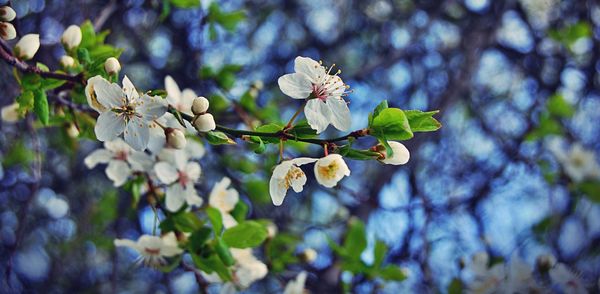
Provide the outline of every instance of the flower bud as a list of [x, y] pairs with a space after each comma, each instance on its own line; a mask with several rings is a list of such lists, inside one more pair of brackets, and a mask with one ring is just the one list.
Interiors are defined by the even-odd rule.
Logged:
[[209, 101], [204, 97], [200, 96], [200, 97], [195, 98], [192, 105], [192, 110], [193, 114], [197, 115], [201, 114], [206, 113], [209, 107]]
[[379, 144], [376, 149], [382, 153], [386, 157], [380, 160], [383, 164], [400, 165], [406, 164], [410, 158], [410, 153], [408, 149], [401, 143], [393, 141], [388, 141], [388, 143], [392, 149], [393, 153], [391, 157], [387, 157], [385, 147]]
[[4, 7], [0, 7], [0, 21], [4, 21], [8, 22], [14, 20], [15, 16], [16, 18], [16, 13], [11, 7], [7, 6], [2, 6]]
[[0, 37], [5, 40], [11, 40], [15, 38], [16, 36], [16, 31], [14, 27], [11, 23], [5, 22], [0, 22]]
[[169, 147], [176, 149], [181, 149], [185, 148], [186, 144], [186, 139], [184, 134], [181, 130], [174, 128], [167, 128], [165, 131], [166, 140]]
[[278, 231], [278, 227], [274, 224], [273, 223], [269, 223], [267, 226], [268, 238], [272, 239], [273, 238], [274, 238]]
[[315, 261], [317, 257], [318, 254], [317, 253], [314, 249], [310, 248], [306, 248], [300, 255], [301, 259], [305, 262], [307, 263], [311, 263]]
[[37, 52], [40, 46], [39, 34], [27, 34], [20, 39], [15, 46], [15, 55], [20, 59], [25, 60], [29, 60], [33, 58]]
[[194, 119], [193, 123], [195, 128], [200, 132], [206, 132], [214, 130], [216, 128], [216, 124], [213, 117], [211, 113], [207, 113], [199, 115]]
[[19, 105], [16, 101], [15, 103], [2, 107], [0, 114], [2, 121], [10, 123], [13, 123], [19, 120], [19, 116], [18, 111]]
[[75, 64], [75, 60], [71, 56], [65, 55], [60, 58], [60, 64], [61, 64], [63, 68], [69, 68], [74, 66]]
[[79, 136], [80, 132], [76, 125], [74, 124], [70, 124], [66, 130], [68, 136], [72, 138], [76, 138]]
[[61, 39], [62, 44], [64, 45], [67, 50], [71, 50], [74, 48], [78, 47], [82, 40], [82, 33], [80, 27], [76, 25], [71, 25], [64, 31], [62, 36]]
[[121, 66], [119, 62], [116, 58], [112, 57], [111, 57], [107, 59], [106, 59], [104, 67], [106, 72], [110, 75], [117, 74], [121, 70]]

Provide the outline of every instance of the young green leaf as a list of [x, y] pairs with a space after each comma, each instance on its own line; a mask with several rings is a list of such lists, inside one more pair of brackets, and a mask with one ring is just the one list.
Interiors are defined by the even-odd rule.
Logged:
[[207, 215], [213, 227], [216, 236], [220, 235], [223, 228], [223, 224], [222, 217], [220, 211], [212, 207], [208, 207], [206, 210]]
[[409, 122], [410, 127], [412, 132], [428, 132], [435, 131], [441, 128], [441, 123], [432, 117], [440, 111], [433, 111], [423, 112], [419, 110], [405, 110], [404, 112]]
[[43, 125], [47, 125], [48, 124], [49, 116], [49, 107], [47, 98], [46, 93], [42, 90], [37, 90], [33, 91], [34, 97], [34, 110], [38, 118]]
[[242, 223], [228, 229], [224, 232], [222, 237], [226, 244], [231, 247], [236, 248], [248, 248], [255, 247], [261, 244], [266, 238], [268, 234], [267, 230], [264, 226], [259, 223], [255, 221], [247, 221]]
[[401, 109], [395, 108], [386, 108], [381, 111], [373, 120], [370, 130], [373, 135], [379, 138], [389, 140], [406, 140], [414, 137], [408, 120], [405, 114]]

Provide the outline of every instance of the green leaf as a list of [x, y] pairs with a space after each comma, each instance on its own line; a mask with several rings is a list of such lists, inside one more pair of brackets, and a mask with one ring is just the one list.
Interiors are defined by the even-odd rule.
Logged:
[[250, 136], [250, 143], [254, 152], [257, 154], [261, 154], [265, 152], [266, 150], [266, 146], [261, 138], [257, 136]]
[[32, 91], [37, 90], [41, 87], [42, 78], [39, 75], [31, 73], [26, 73], [21, 79], [21, 85], [23, 89]]
[[406, 279], [407, 278], [403, 271], [402, 272], [401, 268], [395, 265], [389, 265], [379, 270], [379, 275], [382, 279], [387, 280], [398, 281], [402, 281]]
[[215, 272], [216, 272], [223, 281], [232, 281], [232, 276], [231, 271], [223, 262], [218, 255], [213, 253], [205, 257], [194, 253], [190, 253], [193, 261], [196, 266], [203, 271], [209, 274]]
[[198, 230], [194, 231], [188, 239], [188, 245], [192, 252], [198, 252], [208, 240], [209, 239], [212, 232], [211, 228], [203, 227]]
[[386, 139], [383, 139], [379, 138], [378, 141], [385, 147], [386, 153], [386, 158], [391, 158], [393, 155], [393, 150]]
[[265, 180], [259, 179], [252, 179], [254, 180], [249, 180], [245, 182], [245, 190], [247, 191], [248, 195], [253, 202], [262, 203], [269, 203], [271, 200], [269, 192], [269, 188], [268, 184]]
[[214, 145], [220, 145], [227, 144], [231, 145], [236, 144], [235, 142], [224, 133], [219, 131], [212, 131], [205, 133], [207, 141], [211, 144]]
[[49, 79], [43, 79], [41, 83], [41, 88], [42, 86], [43, 90], [50, 90], [55, 89], [65, 84], [66, 82], [65, 80], [61, 80], [53, 79], [47, 78]]
[[185, 9], [194, 8], [200, 6], [201, 2], [200, 0], [170, 0], [170, 3], [174, 5], [176, 7]]
[[395, 108], [386, 108], [381, 111], [373, 120], [371, 127], [371, 133], [378, 138], [389, 140], [406, 140], [412, 138], [413, 136], [409, 122], [405, 114], [401, 109]]
[[220, 235], [223, 228], [223, 222], [221, 212], [217, 209], [212, 207], [208, 207], [206, 210], [207, 215], [213, 227], [216, 236]]
[[388, 250], [387, 246], [383, 241], [377, 240], [376, 241], [374, 249], [374, 260], [373, 267], [375, 268], [379, 268], [383, 262], [385, 258], [385, 256]]
[[235, 248], [248, 248], [255, 247], [259, 245], [266, 239], [268, 234], [267, 230], [264, 226], [259, 223], [255, 221], [247, 221], [242, 223], [228, 229], [223, 233], [223, 239], [228, 246]]
[[360, 160], [377, 160], [380, 156], [381, 155], [377, 152], [369, 150], [361, 150], [349, 148], [349, 149], [345, 151], [345, 154], [342, 154], [343, 156], [351, 159]]
[[432, 117], [440, 111], [433, 111], [423, 112], [419, 110], [405, 110], [404, 112], [409, 122], [410, 127], [412, 132], [428, 132], [435, 131], [441, 128], [441, 123]]
[[23, 114], [34, 108], [34, 96], [32, 91], [24, 91], [16, 99], [19, 105], [19, 114]]
[[596, 203], [600, 203], [600, 181], [588, 181], [580, 183], [578, 187], [581, 192], [585, 194], [588, 199]]
[[575, 112], [575, 108], [564, 99], [563, 95], [559, 94], [553, 94], [548, 100], [546, 104], [548, 111], [553, 115], [564, 118], [568, 118], [573, 116]]
[[166, 265], [162, 266], [158, 268], [161, 272], [166, 273], [168, 273], [172, 271], [180, 265], [182, 259], [182, 255], [179, 255]]
[[235, 264], [235, 261], [226, 243], [221, 238], [217, 238], [215, 244], [215, 249], [220, 258], [226, 266], [231, 266]]
[[303, 121], [300, 121], [289, 130], [288, 131], [289, 134], [295, 137], [304, 139], [317, 137], [317, 135], [316, 130], [312, 129], [306, 120], [301, 120]]
[[[282, 130], [283, 126], [278, 124], [272, 123], [268, 123], [270, 124], [263, 125], [256, 128], [255, 131], [259, 132], [270, 133], [276, 133]], [[273, 137], [262, 137], [262, 140], [266, 142], [273, 143], [279, 143], [279, 138]]]
[[368, 122], [369, 128], [372, 124], [373, 118], [379, 115], [379, 114], [383, 109], [387, 109], [388, 107], [388, 105], [387, 100], [383, 100], [385, 101], [380, 102], [380, 104], [376, 106], [376, 107], [373, 112], [374, 113], [369, 114]]
[[192, 232], [200, 229], [203, 225], [202, 221], [200, 221], [196, 214], [192, 212], [183, 212], [173, 216], [173, 220], [175, 228], [180, 231], [185, 232]]
[[247, 204], [243, 201], [238, 201], [235, 206], [231, 213], [235, 220], [239, 222], [243, 222], [246, 218], [249, 208]]
[[92, 23], [88, 20], [83, 23], [80, 27], [82, 34], [82, 40], [79, 46], [79, 48], [87, 48], [92, 47], [97, 44], [96, 38], [96, 34]]
[[49, 107], [47, 98], [46, 93], [42, 90], [37, 90], [33, 92], [34, 96], [34, 110], [38, 118], [43, 125], [47, 125], [48, 124], [49, 116]]
[[546, 136], [554, 134], [559, 135], [563, 133], [563, 129], [561, 125], [557, 120], [549, 116], [549, 114], [545, 113], [541, 115], [540, 120], [538, 126], [529, 133], [525, 137], [528, 141], [540, 139]]
[[463, 284], [461, 280], [457, 278], [454, 278], [449, 284], [447, 290], [448, 294], [461, 294], [463, 291]]
[[347, 234], [345, 239], [344, 244], [345, 253], [350, 257], [356, 260], [360, 260], [360, 256], [367, 246], [366, 232], [364, 223], [358, 219], [352, 219], [350, 222]]

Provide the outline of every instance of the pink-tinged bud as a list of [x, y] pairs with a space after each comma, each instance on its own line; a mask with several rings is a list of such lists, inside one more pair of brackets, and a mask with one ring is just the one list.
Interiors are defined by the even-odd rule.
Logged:
[[15, 46], [15, 55], [20, 59], [25, 60], [29, 60], [33, 58], [37, 52], [40, 46], [40, 40], [38, 34], [27, 34], [20, 39]]
[[69, 68], [74, 66], [75, 64], [75, 59], [70, 56], [65, 55], [60, 58], [60, 63], [63, 67], [64, 68]]
[[167, 128], [165, 131], [166, 138], [167, 144], [170, 147], [176, 149], [181, 149], [185, 148], [186, 144], [186, 139], [184, 134], [181, 130], [174, 128]]
[[16, 38], [16, 31], [14, 27], [11, 23], [5, 22], [0, 22], [0, 37], [5, 40], [11, 40], [15, 38]]
[[213, 130], [216, 129], [216, 124], [213, 117], [211, 113], [206, 113], [204, 114], [198, 115], [194, 120], [194, 127], [200, 132], [208, 132]]
[[209, 100], [204, 97], [200, 96], [200, 97], [195, 98], [192, 105], [192, 111], [194, 115], [205, 114], [209, 107]]
[[67, 50], [71, 50], [77, 47], [78, 47], [82, 40], [82, 33], [80, 27], [76, 25], [71, 25], [64, 31], [62, 36], [61, 39], [62, 44], [64, 45]]
[[105, 65], [104, 66], [105, 70], [109, 75], [118, 74], [118, 73], [121, 69], [121, 66], [119, 62], [116, 58], [112, 57], [110, 57], [105, 61]]
[[7, 6], [2, 6], [4, 7], [0, 7], [0, 21], [10, 22], [10, 21], [14, 20], [16, 16], [16, 13], [11, 7]]

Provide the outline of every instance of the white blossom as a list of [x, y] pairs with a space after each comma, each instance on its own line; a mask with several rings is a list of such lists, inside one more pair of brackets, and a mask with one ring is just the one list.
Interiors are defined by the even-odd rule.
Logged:
[[553, 284], [557, 285], [564, 293], [575, 294], [584, 294], [588, 293], [584, 284], [580, 277], [569, 269], [566, 265], [560, 263], [548, 271]]
[[386, 157], [380, 160], [383, 164], [400, 165], [406, 164], [410, 158], [410, 153], [408, 149], [402, 143], [394, 141], [388, 141], [388, 145], [389, 144], [393, 152], [392, 156], [388, 158], [385, 151], [385, 147], [380, 152]]
[[75, 60], [71, 56], [65, 55], [60, 58], [60, 63], [63, 68], [69, 68], [74, 66], [75, 64]]
[[104, 64], [104, 68], [107, 73], [107, 74], [112, 75], [117, 74], [120, 72], [121, 68], [121, 66], [118, 60], [114, 57], [110, 57], [108, 58], [107, 58]]
[[194, 186], [200, 177], [201, 171], [201, 167], [197, 162], [189, 161], [188, 155], [182, 150], [164, 149], [159, 156], [160, 161], [154, 165], [154, 171], [159, 180], [167, 186], [166, 191], [166, 208], [170, 211], [174, 212], [180, 209], [185, 202], [190, 206], [198, 206], [202, 205], [203, 201], [199, 196]]
[[336, 186], [339, 181], [345, 176], [350, 176], [350, 170], [343, 159], [342, 155], [336, 154], [331, 154], [319, 159], [316, 163], [314, 169], [315, 176], [318, 183], [326, 187], [330, 188]]
[[19, 105], [16, 101], [15, 103], [2, 107], [1, 112], [1, 117], [2, 121], [6, 122], [11, 123], [17, 122], [19, 119], [19, 112], [18, 114]]
[[96, 111], [100, 113], [104, 112], [107, 108], [98, 101], [97, 95], [94, 87], [98, 84], [106, 84], [107, 82], [102, 76], [98, 75], [88, 79], [87, 84], [84, 91], [86, 96], [87, 102], [90, 107]]
[[99, 116], [95, 128], [95, 133], [98, 140], [103, 141], [107, 141], [112, 140], [124, 133], [124, 139], [130, 146], [139, 151], [143, 151], [147, 147], [149, 139], [149, 123], [163, 115], [166, 111], [166, 104], [164, 100], [158, 96], [152, 97], [146, 94], [141, 97], [126, 75], [123, 80], [123, 89], [114, 83], [110, 83], [104, 79], [94, 81], [93, 89], [98, 102], [106, 108]]
[[17, 36], [15, 27], [11, 23], [5, 22], [0, 22], [0, 37], [4, 40], [11, 40], [15, 38]]
[[350, 129], [351, 125], [351, 119], [350, 112], [345, 100], [342, 97], [346, 95], [346, 91], [347, 87], [338, 75], [340, 71], [332, 75], [331, 71], [333, 67], [327, 69], [319, 63], [310, 58], [298, 56], [295, 60], [295, 73], [284, 75], [277, 80], [280, 88], [283, 93], [295, 99], [309, 99], [304, 110], [305, 115], [310, 126], [319, 133], [323, 132], [331, 123], [337, 130], [346, 131]]
[[37, 52], [40, 46], [39, 34], [27, 34], [20, 39], [15, 46], [15, 55], [19, 58], [23, 60], [27, 60], [32, 59]]
[[283, 294], [302, 294], [304, 293], [304, 289], [307, 277], [307, 273], [305, 271], [301, 271], [294, 280], [290, 280], [287, 284], [284, 290]]
[[183, 249], [179, 248], [175, 234], [171, 232], [161, 237], [149, 235], [143, 235], [139, 237], [137, 241], [125, 239], [115, 239], [114, 242], [115, 246], [120, 247], [128, 247], [133, 249], [140, 254], [140, 258], [137, 262], [146, 266], [157, 267], [165, 264], [165, 257], [172, 257], [183, 253]]
[[282, 204], [287, 192], [290, 187], [297, 193], [301, 192], [307, 180], [305, 173], [299, 168], [299, 166], [317, 161], [317, 159], [304, 157], [296, 158], [297, 159], [287, 160], [282, 162], [276, 166], [271, 177], [269, 185], [271, 198], [274, 205], [279, 206]]
[[[196, 93], [190, 89], [181, 90], [175, 81], [171, 76], [166, 76], [164, 80], [165, 88], [167, 92], [167, 96], [166, 99], [169, 104], [178, 111], [188, 115], [192, 115], [192, 106], [193, 102], [196, 97]], [[160, 120], [160, 123], [168, 127], [174, 128], [185, 129], [179, 122], [173, 114], [167, 112]], [[195, 133], [195, 129], [190, 122], [184, 120], [185, 128], [190, 133]]]
[[118, 138], [112, 141], [106, 141], [104, 144], [104, 149], [98, 149], [87, 156], [84, 160], [84, 164], [90, 169], [101, 163], [108, 165], [105, 171], [107, 177], [113, 181], [114, 186], [118, 187], [124, 184], [135, 171], [145, 171], [152, 168], [153, 161], [151, 157], [143, 152], [135, 151], [126, 143], [122, 139]]
[[563, 148], [561, 140], [556, 138], [552, 138], [547, 142], [549, 150], [551, 151], [562, 166], [566, 174], [575, 182], [581, 182], [588, 179], [596, 180], [600, 178], [600, 166], [593, 151], [587, 150], [579, 143], [573, 143], [568, 151]]
[[63, 33], [61, 40], [62, 44], [64, 45], [67, 50], [71, 50], [77, 47], [78, 47], [82, 40], [82, 33], [80, 27], [76, 25], [70, 25]]
[[252, 249], [250, 248], [243, 249], [231, 248], [230, 250], [232, 255], [236, 261], [234, 272], [236, 283], [242, 288], [246, 288], [256, 281], [261, 279], [265, 277], [268, 273], [268, 269], [266, 265], [255, 257], [252, 253]]
[[16, 15], [16, 12], [9, 6], [2, 6], [4, 7], [0, 7], [0, 21], [9, 22], [15, 19]]
[[209, 195], [209, 205], [219, 210], [223, 214], [228, 213], [232, 211], [239, 200], [239, 194], [237, 190], [229, 187], [232, 181], [227, 177], [223, 177], [219, 182], [215, 184]]
[[181, 130], [174, 128], [167, 128], [165, 131], [166, 141], [168, 146], [172, 148], [178, 149], [182, 149], [185, 148], [186, 144], [186, 139], [184, 134]]

